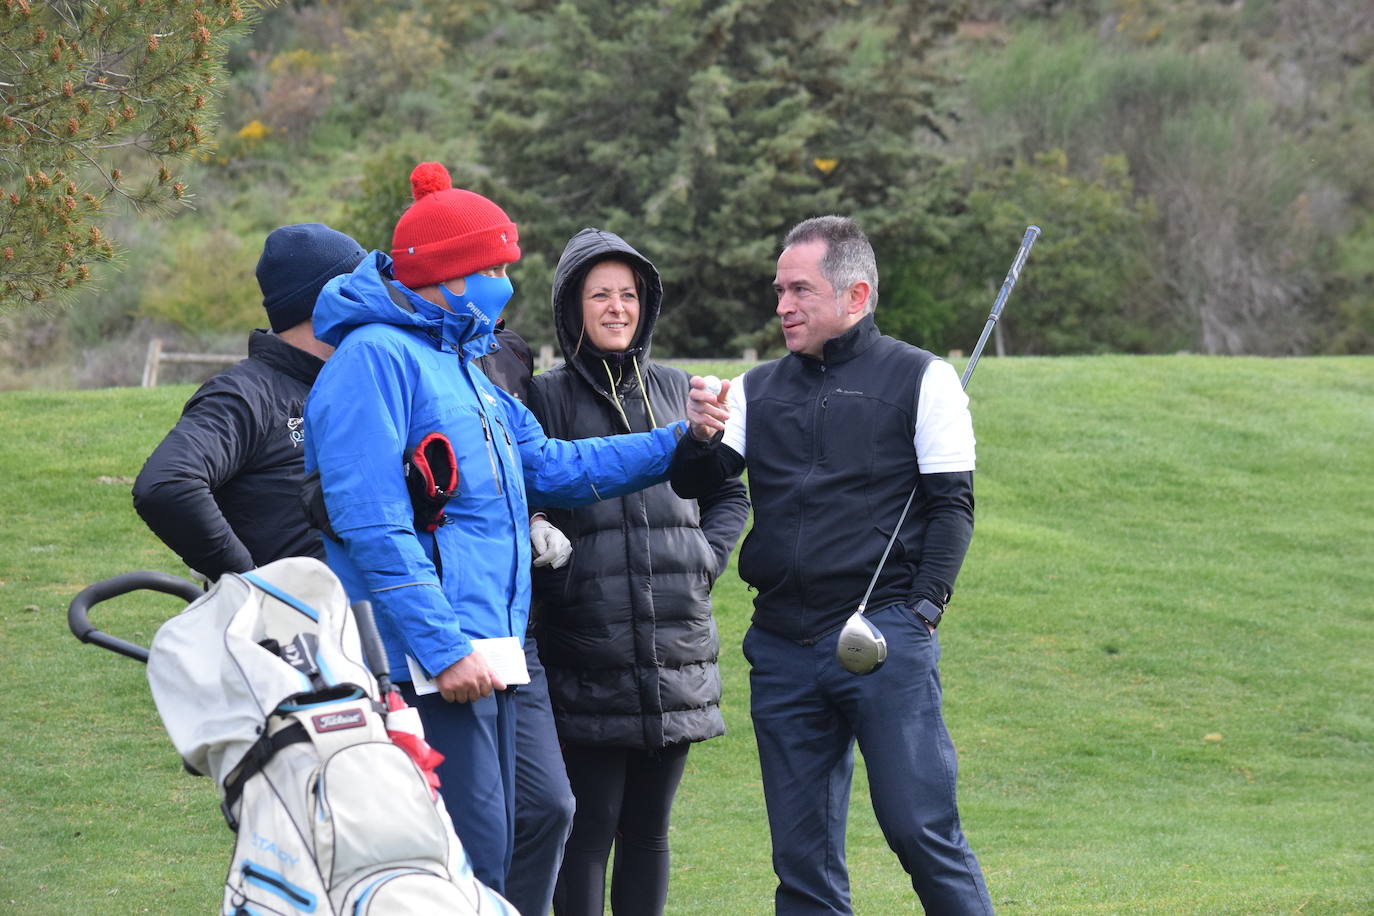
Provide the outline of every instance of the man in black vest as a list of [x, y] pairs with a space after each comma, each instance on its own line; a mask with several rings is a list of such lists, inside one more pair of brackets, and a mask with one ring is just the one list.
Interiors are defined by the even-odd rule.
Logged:
[[[955, 795], [956, 752], [942, 719], [936, 631], [973, 533], [974, 436], [966, 398], [953, 366], [924, 351], [879, 333], [872, 317], [879, 291], [873, 250], [855, 222], [830, 215], [797, 224], [784, 241], [774, 284], [788, 357], [755, 367], [714, 396], [695, 378], [689, 413], [693, 432], [679, 443], [671, 482], [681, 497], [697, 497], [746, 467], [755, 520], [738, 559], [741, 577], [756, 591], [754, 616], [743, 647], [751, 666], [751, 704], [772, 838], [778, 914], [851, 912], [844, 843], [856, 739], [866, 762], [874, 811], [927, 913], [989, 915], [992, 911], [981, 870], [960, 828]], [[836, 660], [839, 630], [858, 605], [887, 545], [906, 498], [919, 484], [919, 491], [868, 602], [869, 616], [888, 640], [887, 664], [866, 677], [848, 673]]]

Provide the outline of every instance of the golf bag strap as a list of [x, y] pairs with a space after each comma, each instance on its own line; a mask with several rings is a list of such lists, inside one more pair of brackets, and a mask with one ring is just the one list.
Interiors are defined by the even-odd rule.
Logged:
[[225, 784], [225, 795], [221, 805], [222, 812], [230, 829], [237, 833], [239, 824], [231, 812], [241, 797], [247, 781], [254, 775], [261, 771], [277, 752], [292, 744], [311, 741], [306, 729], [299, 721], [293, 723], [271, 735], [263, 735], [248, 751], [239, 765], [235, 774]]

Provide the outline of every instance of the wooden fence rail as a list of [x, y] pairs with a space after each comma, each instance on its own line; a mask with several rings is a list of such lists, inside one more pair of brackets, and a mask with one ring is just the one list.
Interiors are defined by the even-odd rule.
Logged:
[[149, 343], [142, 379], [142, 387], [153, 387], [157, 385], [161, 363], [201, 363], [231, 365], [243, 359], [244, 355], [186, 353], [164, 351], [161, 338], [152, 338]]

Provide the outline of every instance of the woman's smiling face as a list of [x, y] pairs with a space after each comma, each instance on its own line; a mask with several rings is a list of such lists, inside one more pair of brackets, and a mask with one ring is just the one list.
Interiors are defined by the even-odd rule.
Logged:
[[631, 345], [636, 335], [640, 314], [640, 301], [634, 273], [625, 262], [607, 259], [594, 265], [584, 279], [581, 292], [582, 314], [586, 337], [593, 347], [603, 352], [623, 352]]

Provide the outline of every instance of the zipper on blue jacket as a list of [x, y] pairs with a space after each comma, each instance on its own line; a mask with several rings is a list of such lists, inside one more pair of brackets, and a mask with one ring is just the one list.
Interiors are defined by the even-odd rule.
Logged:
[[[518, 549], [512, 556], [512, 568], [508, 579], [510, 590], [508, 591], [506, 603], [507, 628], [511, 633], [515, 632], [512, 609], [518, 574], [517, 568], [519, 553]], [[499, 430], [506, 446], [507, 466], [514, 470], [516, 459], [513, 449], [513, 443], [506, 425], [498, 420], [493, 420], [494, 424]], [[514, 507], [510, 505], [510, 499], [507, 495], [507, 507], [515, 518]], [[498, 482], [498, 493], [500, 493], [500, 487]], [[493, 468], [495, 473], [495, 462]]]
[[484, 435], [485, 443], [494, 480], [498, 495], [503, 495], [503, 490], [501, 482], [498, 464], [494, 449], [492, 433], [483, 409], [479, 403], [478, 412]]
[[[511, 494], [507, 493], [501, 482], [501, 467], [496, 454], [495, 438], [487, 418], [482, 387], [473, 379], [467, 354], [460, 350], [459, 356], [464, 376], [473, 390], [482, 427], [497, 493], [505, 498], [505, 502], [513, 520], [517, 514], [511, 504]], [[508, 590], [506, 598], [506, 627], [508, 632], [515, 633], [512, 611], [518, 578], [519, 549], [512, 554], [512, 566], [508, 576]], [[516, 463], [513, 443], [505, 424], [498, 421], [492, 421], [498, 426], [507, 446], [507, 462], [513, 471]]]
[[502, 433], [505, 442], [508, 459], [513, 468], [516, 460], [513, 450], [513, 442], [510, 436], [509, 431], [505, 425], [501, 423], [497, 423]]

